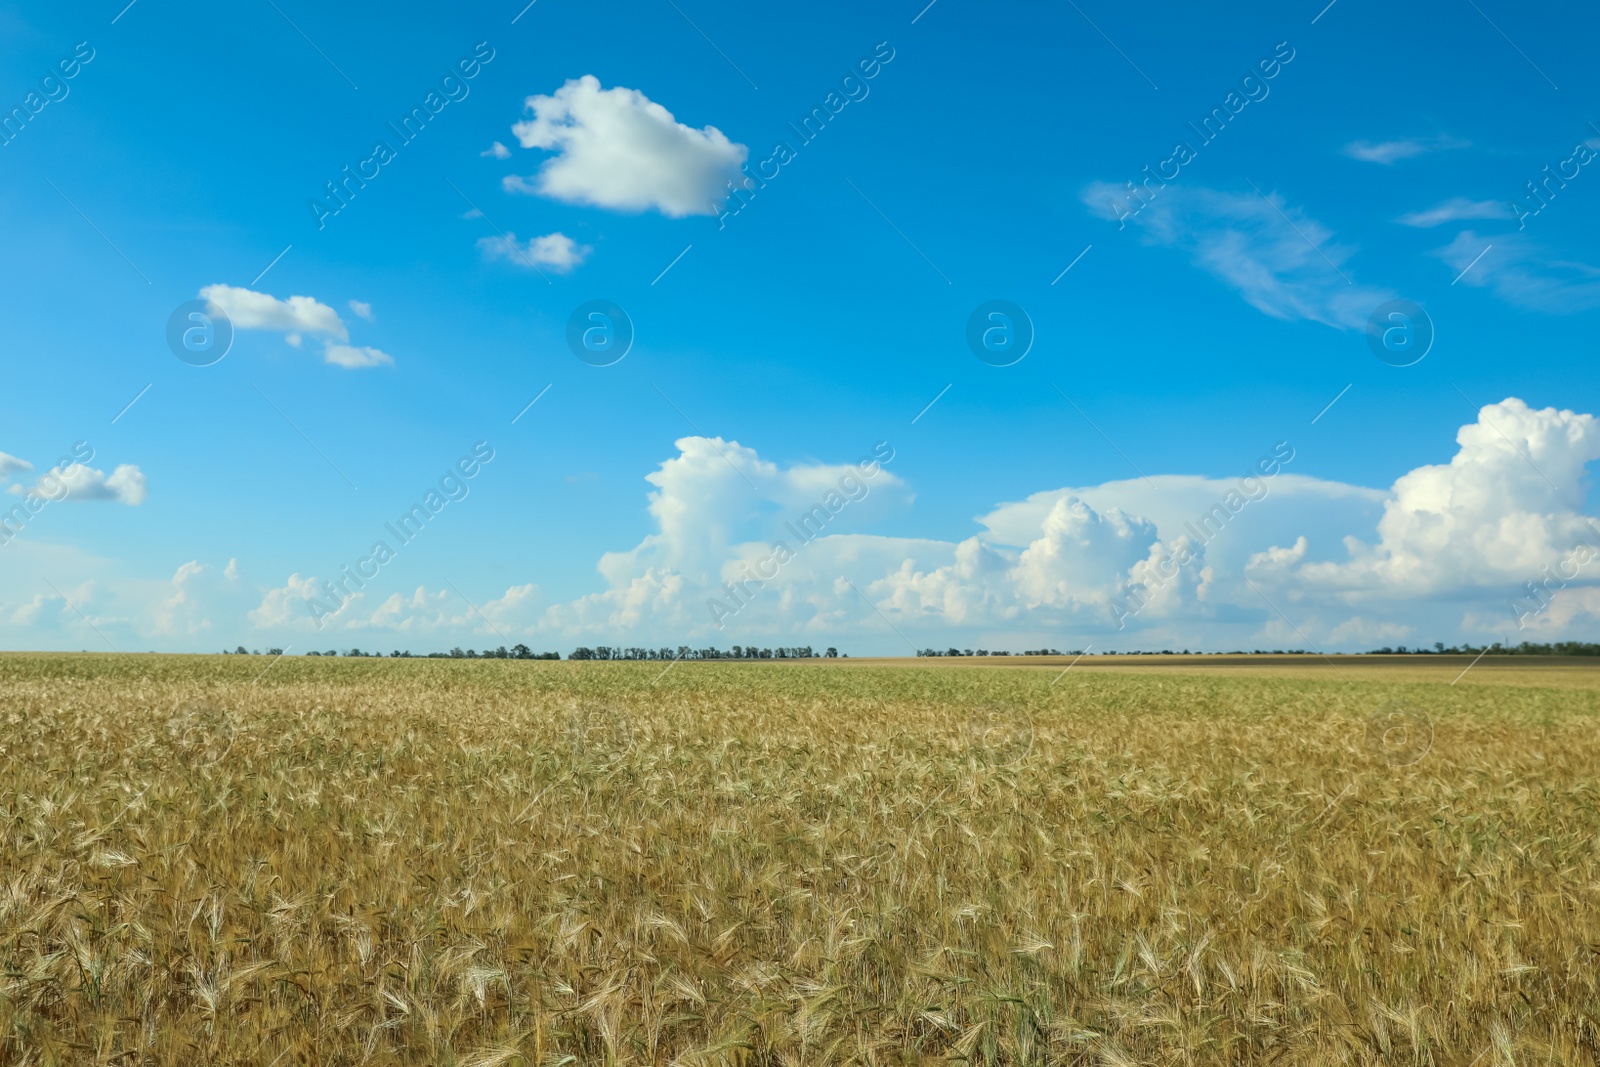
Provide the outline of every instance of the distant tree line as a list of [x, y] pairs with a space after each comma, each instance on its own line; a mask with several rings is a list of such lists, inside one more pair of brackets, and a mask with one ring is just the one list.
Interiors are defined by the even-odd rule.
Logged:
[[810, 646], [767, 648], [734, 645], [729, 652], [714, 648], [695, 649], [688, 646], [679, 646], [675, 649], [665, 647], [650, 649], [639, 647], [579, 647], [568, 656], [572, 660], [636, 660], [659, 661], [692, 660], [808, 659], [841, 657], [836, 648], [830, 647], [820, 654]]
[[[820, 653], [810, 646], [771, 648], [735, 645], [728, 651], [715, 648], [696, 649], [686, 646], [653, 648], [600, 646], [575, 648], [568, 656], [568, 660], [643, 661], [850, 658], [831, 646]], [[1570, 641], [1539, 644], [1524, 642], [1515, 646], [1475, 646], [1468, 644], [1448, 647], [1437, 641], [1432, 648], [1399, 646], [1377, 648], [1366, 654], [1401, 655], [1477, 655], [1492, 651], [1499, 655], [1528, 656], [1600, 656], [1600, 644]], [[1304, 649], [1241, 650], [1213, 653], [1169, 650], [1089, 653], [1077, 650], [1040, 649], [1015, 652], [1000, 650], [918, 649], [917, 657], [975, 657], [1116, 655], [1313, 655]], [[400, 650], [391, 651], [386, 658], [419, 658], [561, 660], [559, 651], [535, 652], [523, 643], [508, 649], [504, 646], [480, 652], [457, 647], [447, 652], [414, 653]], [[306, 652], [306, 656], [372, 658], [384, 658], [385, 654], [353, 648], [342, 653], [336, 650]], [[240, 646], [231, 651], [224, 649], [222, 654], [283, 656], [284, 649], [270, 648], [265, 653]]]
[[1373, 654], [1432, 655], [1436, 654], [1477, 655], [1489, 652], [1499, 655], [1526, 656], [1600, 656], [1600, 644], [1568, 641], [1540, 644], [1525, 642], [1515, 646], [1501, 646], [1497, 643], [1489, 646], [1475, 646], [1467, 645], [1447, 647], [1441, 642], [1436, 642], [1432, 648], [1385, 647], [1373, 650]]
[[[395, 650], [386, 655], [378, 651], [368, 652], [355, 647], [342, 653], [337, 650], [309, 651], [304, 655], [316, 657], [387, 658], [419, 658], [561, 660], [560, 652], [535, 652], [524, 644], [519, 644], [508, 650], [505, 646], [480, 652], [470, 649], [464, 651], [458, 647], [448, 652], [433, 652], [415, 655], [408, 650]], [[225, 649], [222, 654], [253, 655], [263, 655], [259, 650], [252, 651], [240, 646], [231, 652]], [[283, 649], [271, 648], [264, 655], [279, 656], [285, 654]]]
[[978, 657], [1018, 655], [1022, 656], [1079, 655], [1077, 651], [1062, 652], [1054, 649], [1027, 650], [1019, 653], [1007, 651], [974, 650], [970, 649], [963, 650], [952, 648], [942, 651], [928, 647], [917, 651], [917, 657]]
[[[840, 658], [839, 651], [831, 646], [820, 653], [810, 646], [763, 648], [735, 645], [729, 652], [714, 648], [696, 649], [686, 646], [657, 648], [597, 646], [576, 648], [567, 658], [573, 660], [637, 661], [791, 659]], [[394, 650], [386, 658], [516, 659], [521, 660], [561, 660], [561, 653], [552, 651], [535, 652], [525, 644], [518, 644], [509, 649], [504, 646], [480, 652], [457, 647], [448, 652], [432, 652], [415, 655], [408, 650]], [[343, 652], [337, 650], [311, 651], [304, 655], [316, 657], [385, 658], [383, 653], [353, 648]], [[239, 645], [234, 651], [223, 650], [224, 655], [263, 655]], [[271, 648], [265, 654], [269, 656], [283, 656], [284, 649]]]

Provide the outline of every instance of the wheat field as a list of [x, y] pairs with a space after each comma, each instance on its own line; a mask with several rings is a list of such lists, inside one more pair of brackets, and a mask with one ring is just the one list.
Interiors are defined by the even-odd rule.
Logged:
[[0, 657], [0, 1064], [334, 1064], [790, 1064], [1586, 1064], [1600, 1054], [1600, 685], [1593, 675], [1544, 686], [1534, 670], [1501, 680], [1486, 666], [1452, 687], [1449, 673], [1134, 671], [944, 665], [636, 664], [13, 655]]

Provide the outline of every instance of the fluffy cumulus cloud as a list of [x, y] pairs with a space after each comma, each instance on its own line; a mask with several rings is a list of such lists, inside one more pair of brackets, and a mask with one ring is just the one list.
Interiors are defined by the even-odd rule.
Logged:
[[1540, 576], [1571, 554], [1575, 546], [1600, 543], [1600, 525], [1580, 512], [1586, 495], [1586, 465], [1600, 457], [1600, 422], [1590, 415], [1551, 408], [1535, 410], [1519, 399], [1511, 398], [1481, 408], [1476, 421], [1459, 429], [1456, 452], [1448, 463], [1421, 466], [1399, 477], [1390, 489], [1372, 543], [1350, 535], [1344, 539], [1345, 560], [1308, 561], [1313, 540], [1303, 536], [1287, 547], [1273, 546], [1251, 558], [1248, 570], [1263, 581], [1290, 587], [1298, 599], [1331, 593], [1346, 601], [1401, 600], [1513, 589]]
[[81, 622], [96, 625], [123, 621], [98, 610], [103, 606], [103, 590], [94, 580], [87, 580], [65, 588], [52, 587], [49, 592], [36, 593], [19, 603], [6, 605], [0, 616], [14, 625], [32, 628], [50, 628]]
[[[574, 600], [541, 606], [511, 590], [525, 609], [496, 621], [506, 631], [582, 642], [831, 639], [850, 633], [874, 635], [882, 651], [908, 651], [904, 643], [990, 642], [1065, 646], [1096, 639], [1109, 646], [1364, 647], [1405, 641], [1421, 629], [1451, 639], [1516, 627], [1508, 598], [1554, 572], [1567, 577], [1526, 624], [1551, 637], [1600, 623], [1600, 525], [1583, 514], [1586, 466], [1600, 456], [1600, 419], [1508, 399], [1485, 407], [1459, 432], [1455, 457], [1404, 473], [1385, 491], [1290, 473], [1295, 451], [1282, 441], [1234, 479], [1173, 475], [1040, 492], [977, 517], [978, 530], [960, 541], [881, 536], [866, 528], [908, 508], [910, 489], [885, 463], [827, 464], [781, 466], [736, 442], [694, 437], [678, 441], [679, 452], [649, 476], [652, 531], [633, 549], [604, 554], [598, 567], [606, 588]], [[1573, 546], [1594, 545], [1594, 563], [1574, 579]], [[397, 626], [422, 602], [392, 606]]]
[[149, 632], [156, 635], [194, 636], [212, 633], [215, 628], [212, 613], [229, 608], [229, 601], [237, 601], [239, 578], [238, 561], [231, 558], [223, 570], [196, 560], [181, 564], [170, 580], [170, 591], [159, 600], [151, 614]]
[[566, 273], [582, 263], [592, 248], [579, 245], [571, 238], [559, 232], [533, 238], [519, 244], [515, 232], [508, 232], [502, 237], [483, 237], [476, 244], [486, 262], [502, 260], [527, 269], [547, 268], [556, 273]]
[[[635, 543], [600, 554], [590, 592], [553, 598], [524, 578], [506, 588], [459, 589], [439, 580], [395, 588], [382, 576], [367, 581], [318, 620], [309, 603], [329, 598], [323, 579], [296, 573], [275, 588], [252, 583], [238, 565], [190, 561], [169, 578], [133, 584], [105, 579], [102, 560], [42, 554], [68, 551], [20, 537], [7, 549], [56, 571], [89, 576], [73, 589], [23, 588], [0, 600], [0, 625], [33, 641], [52, 629], [97, 641], [84, 616], [120, 644], [125, 633], [193, 648], [195, 636], [213, 634], [223, 644], [311, 648], [529, 645], [566, 651], [579, 644], [832, 644], [856, 653], [908, 654], [915, 647], [1282, 648], [1364, 649], [1383, 644], [1461, 640], [1600, 639], [1600, 523], [1585, 514], [1587, 467], [1600, 457], [1600, 418], [1509, 398], [1484, 407], [1458, 432], [1453, 456], [1399, 473], [1389, 488], [1377, 489], [1317, 479], [1288, 442], [1277, 442], [1230, 476], [1167, 475], [1048, 490], [998, 504], [952, 538], [884, 535], [883, 524], [905, 525], [915, 497], [891, 445], [883, 442], [828, 461], [777, 463], [738, 441], [694, 436], [677, 440], [675, 452], [646, 475], [645, 528]], [[132, 477], [69, 478], [111, 499], [143, 498]]]
[[[322, 580], [296, 573], [283, 586], [267, 590], [247, 617], [260, 630], [289, 637], [307, 649], [362, 633], [371, 638], [386, 637], [452, 641], [469, 632], [500, 637], [500, 643], [514, 643], [509, 634], [525, 635], [536, 628], [539, 586], [528, 584], [512, 587], [500, 596], [472, 605], [451, 589], [430, 590], [421, 585], [409, 593], [393, 592], [386, 596], [368, 591], [352, 591], [342, 600], [330, 598]], [[332, 611], [313, 613], [311, 602], [332, 604]]]
[[214, 308], [224, 313], [237, 329], [265, 330], [288, 333], [298, 333], [327, 336], [341, 341], [348, 340], [348, 330], [334, 309], [308, 296], [291, 296], [286, 300], [280, 300], [268, 294], [222, 284], [203, 287], [198, 295]]
[[508, 192], [536, 194], [567, 202], [633, 212], [654, 209], [669, 217], [714, 214], [727, 186], [747, 157], [748, 148], [731, 141], [713, 125], [698, 129], [677, 122], [672, 113], [637, 90], [621, 87], [603, 89], [598, 79], [591, 75], [567, 82], [552, 95], [529, 96], [524, 107], [529, 117], [511, 127], [522, 148], [554, 152], [531, 177], [509, 176], [503, 181]]
[[[308, 335], [322, 340], [324, 362], [347, 369], [369, 368], [393, 363], [392, 357], [376, 348], [350, 345], [349, 327], [333, 308], [307, 296], [292, 296], [281, 300], [269, 294], [223, 284], [202, 287], [199, 294], [214, 310], [226, 315], [236, 329], [270, 331], [284, 334], [286, 342], [297, 349]], [[371, 304], [351, 299], [349, 306], [354, 314], [369, 322], [374, 320]]]
[[1083, 191], [1083, 201], [1097, 216], [1135, 226], [1145, 243], [1183, 250], [1196, 266], [1237, 291], [1251, 306], [1277, 319], [1314, 321], [1340, 329], [1361, 329], [1376, 306], [1393, 297], [1393, 293], [1353, 283], [1346, 268], [1353, 250], [1336, 242], [1331, 231], [1279, 197], [1172, 185], [1156, 190], [1148, 200], [1131, 199], [1126, 187], [1096, 182]]
[[[532, 587], [513, 587], [475, 618], [455, 596], [423, 589], [377, 601], [355, 596], [323, 624], [341, 631], [441, 632], [462, 624], [485, 636], [617, 643], [835, 641], [841, 633], [866, 632], [885, 642], [923, 641], [942, 645], [954, 631], [1008, 631], [1033, 644], [1064, 628], [1091, 633], [1199, 622], [1218, 617], [1210, 544], [1280, 529], [1295, 506], [1267, 505], [1276, 478], [1299, 503], [1346, 509], [1374, 506], [1373, 492], [1282, 473], [1282, 458], [1271, 462], [1272, 475], [1217, 480], [1165, 476], [1142, 497], [1125, 484], [1041, 493], [978, 518], [976, 531], [961, 541], [881, 536], [867, 529], [909, 508], [913, 495], [893, 469], [893, 446], [880, 442], [849, 463], [776, 464], [736, 441], [689, 436], [677, 442], [678, 453], [648, 475], [648, 513], [654, 529], [631, 549], [604, 553], [597, 565], [604, 588], [572, 600], [542, 604]], [[263, 602], [262, 613], [312, 626], [304, 600], [316, 585], [297, 576]], [[1103, 501], [1121, 496], [1163, 503], [1160, 522]], [[1276, 508], [1278, 525], [1259, 526], [1261, 513]], [[1237, 548], [1221, 555], [1241, 562], [1247, 555]]]
[[71, 500], [84, 501], [112, 501], [131, 506], [138, 506], [144, 503], [148, 495], [147, 479], [139, 467], [132, 464], [120, 464], [109, 474], [81, 463], [71, 463], [46, 471], [31, 488], [18, 483], [8, 487], [10, 494], [45, 501]]
[[268, 590], [257, 607], [249, 612], [248, 617], [258, 628], [271, 631], [295, 628], [310, 620], [311, 616], [306, 607], [307, 603], [322, 596], [318, 580], [312, 576], [303, 577], [296, 572], [290, 576], [285, 585]]
[[147, 480], [139, 467], [131, 464], [118, 465], [111, 474], [80, 464], [73, 464], [57, 472], [65, 486], [68, 498], [83, 500], [109, 500], [132, 506], [143, 504], [147, 497]]

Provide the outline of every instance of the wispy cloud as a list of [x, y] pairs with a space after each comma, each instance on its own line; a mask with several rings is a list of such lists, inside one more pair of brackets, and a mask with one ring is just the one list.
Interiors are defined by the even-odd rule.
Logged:
[[1451, 222], [1469, 220], [1493, 220], [1514, 221], [1515, 215], [1507, 201], [1476, 201], [1461, 197], [1454, 197], [1426, 210], [1408, 213], [1395, 220], [1404, 225], [1422, 228], [1433, 227]]
[[348, 369], [360, 369], [393, 364], [392, 357], [376, 348], [331, 343], [325, 346], [324, 357], [325, 362]]
[[[1237, 290], [1251, 306], [1277, 319], [1315, 321], [1340, 329], [1362, 329], [1373, 308], [1393, 296], [1387, 291], [1353, 284], [1343, 268], [1354, 250], [1336, 243], [1330, 230], [1280, 198], [1256, 193], [1234, 194], [1199, 188], [1163, 189], [1132, 221], [1148, 243], [1187, 250], [1196, 266]], [[1101, 217], [1116, 218], [1107, 208], [1122, 192], [1120, 187], [1098, 182], [1084, 191], [1083, 201]]]
[[1568, 314], [1600, 307], [1600, 267], [1554, 256], [1547, 249], [1523, 236], [1514, 234], [1498, 235], [1491, 240], [1469, 230], [1463, 232], [1450, 244], [1432, 253], [1447, 263], [1453, 273], [1461, 272], [1492, 243], [1494, 248], [1460, 279], [1462, 284], [1488, 289], [1505, 302], [1521, 308], [1553, 314]]
[[1425, 138], [1408, 138], [1377, 142], [1367, 141], [1353, 141], [1344, 146], [1343, 153], [1357, 160], [1384, 165], [1391, 165], [1401, 160], [1412, 158], [1434, 151], [1469, 147], [1469, 142], [1445, 135]]

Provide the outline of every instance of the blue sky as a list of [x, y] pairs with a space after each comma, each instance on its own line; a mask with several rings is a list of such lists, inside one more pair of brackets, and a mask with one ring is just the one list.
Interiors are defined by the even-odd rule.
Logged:
[[[1479, 3], [1239, 5], [1225, 13], [1088, 5], [871, 4], [770, 11], [721, 2], [348, 5], [335, 13], [287, 0], [215, 7], [140, 0], [1, 9], [0, 108], [14, 109], [0, 157], [6, 388], [0, 394], [0, 505], [14, 510], [0, 550], [0, 646], [16, 648], [440, 648], [505, 644], [808, 644], [897, 656], [920, 646], [1237, 649], [1600, 638], [1586, 468], [1600, 453], [1593, 333], [1600, 310], [1600, 182], [1592, 10]], [[568, 318], [593, 299], [623, 308], [635, 337], [624, 359], [597, 367], [568, 348]], [[995, 367], [968, 348], [968, 317], [991, 299], [1021, 307], [1034, 336], [1024, 359]], [[168, 318], [190, 300], [233, 323], [234, 343], [219, 363], [194, 367], [168, 348]], [[1393, 299], [1424, 308], [1435, 340], [1419, 363], [1374, 355], [1367, 317]], [[491, 451], [405, 545], [387, 530], [481, 442]], [[732, 214], [727, 189], [739, 163], [770, 177]], [[323, 185], [364, 166], [369, 177], [334, 214]], [[393, 128], [417, 107], [429, 118], [408, 143]], [[784, 532], [818, 506], [820, 537]], [[816, 108], [830, 118], [809, 141], [795, 127]], [[345, 567], [370, 576], [330, 592]]]

